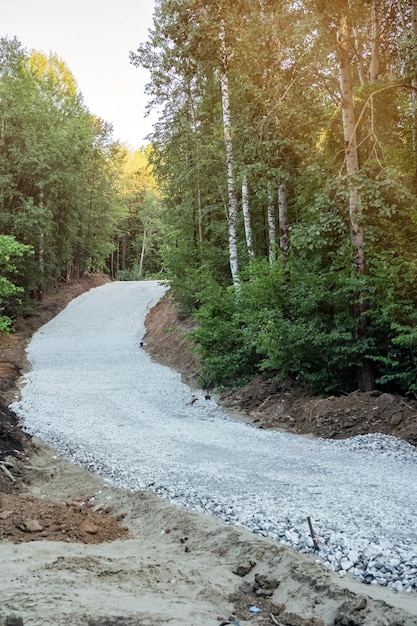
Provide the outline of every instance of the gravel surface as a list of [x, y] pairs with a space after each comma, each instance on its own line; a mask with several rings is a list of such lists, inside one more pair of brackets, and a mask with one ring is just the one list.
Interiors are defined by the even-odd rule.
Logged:
[[[323, 440], [261, 430], [228, 417], [214, 402], [183, 384], [178, 373], [153, 361], [139, 345], [145, 333], [144, 320], [147, 312], [163, 295], [165, 288], [156, 282], [115, 282], [92, 290], [71, 302], [65, 310], [36, 333], [28, 349], [32, 370], [26, 377], [21, 400], [12, 407], [24, 420], [26, 429], [78, 463], [108, 479], [115, 485], [132, 490], [149, 489], [181, 507], [214, 515], [231, 524], [239, 525], [305, 552], [314, 553], [329, 568], [367, 583], [386, 585], [396, 590], [414, 593], [417, 588], [417, 455], [415, 449], [404, 441], [385, 435], [365, 435], [343, 441]], [[308, 523], [310, 517], [319, 549], [315, 550]]]

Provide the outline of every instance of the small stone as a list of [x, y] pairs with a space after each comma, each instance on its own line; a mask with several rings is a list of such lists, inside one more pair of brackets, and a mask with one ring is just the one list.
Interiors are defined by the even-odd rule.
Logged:
[[5, 510], [0, 512], [0, 520], [5, 520], [12, 515], [14, 511], [12, 510]]
[[393, 415], [390, 420], [390, 425], [392, 426], [396, 426], [400, 424], [403, 418], [403, 414], [401, 413], [397, 413]]
[[273, 594], [274, 593], [272, 589], [268, 589], [258, 588], [255, 593], [259, 597], [271, 597]]
[[382, 405], [386, 406], [387, 405], [393, 404], [396, 400], [394, 395], [386, 393], [382, 393], [378, 398], [378, 403], [380, 406]]
[[26, 531], [31, 533], [38, 532], [43, 530], [43, 525], [42, 527], [38, 520], [34, 519], [32, 520], [25, 520], [24, 522], [24, 526]]
[[81, 532], [91, 534], [97, 534], [98, 530], [98, 527], [87, 519], [88, 520], [84, 520], [80, 526], [80, 528]]
[[255, 574], [255, 583], [261, 588], [267, 590], [274, 590], [278, 587], [280, 583], [281, 582], [276, 579], [262, 574]]
[[256, 562], [250, 560], [237, 566], [236, 568], [232, 570], [232, 574], [233, 573], [241, 577], [245, 576], [255, 567], [256, 563]]

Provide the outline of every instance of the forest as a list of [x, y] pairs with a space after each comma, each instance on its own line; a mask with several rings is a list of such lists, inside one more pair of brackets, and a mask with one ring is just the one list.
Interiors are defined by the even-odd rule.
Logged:
[[152, 136], [152, 161], [166, 207], [162, 253], [165, 272], [181, 312], [194, 315], [198, 324], [194, 335], [203, 363], [203, 378], [208, 385], [235, 387], [257, 374], [287, 377], [322, 394], [381, 389], [412, 395], [417, 391], [416, 365], [417, 321], [416, 303], [417, 79], [417, 2], [413, 0], [281, 0], [243, 0], [211, 2], [207, 0], [157, 0], [153, 26], [146, 41], [130, 54], [133, 64], [149, 69], [149, 106], [160, 114]]
[[157, 248], [157, 235], [162, 203], [149, 162], [149, 146], [134, 152], [112, 139], [112, 125], [88, 111], [73, 75], [63, 60], [52, 54], [26, 50], [18, 40], [2, 37], [0, 43], [0, 333], [10, 332], [15, 317], [28, 313], [35, 302], [61, 282], [76, 279], [86, 272], [105, 272], [117, 279], [141, 278], [160, 269], [161, 264]]
[[201, 356], [203, 385], [233, 389], [258, 374], [293, 380], [319, 394], [337, 394], [378, 389], [413, 396], [417, 393], [417, 310], [417, 0], [234, 0], [156, 0], [153, 26], [146, 41], [130, 52], [130, 62], [149, 71], [149, 108], [159, 113], [148, 147], [134, 154], [111, 139], [111, 126], [88, 112], [69, 69], [56, 57], [26, 52], [16, 40], [0, 40], [0, 263], [3, 275], [0, 290], [3, 325], [9, 325], [19, 307], [25, 307], [25, 294], [41, 296], [43, 290], [86, 271], [105, 271], [116, 279], [161, 278], [168, 283], [181, 315], [195, 317], [194, 343]]

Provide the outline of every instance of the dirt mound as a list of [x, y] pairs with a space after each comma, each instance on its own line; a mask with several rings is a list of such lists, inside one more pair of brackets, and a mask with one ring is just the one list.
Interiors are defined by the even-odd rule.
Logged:
[[225, 408], [246, 412], [249, 420], [260, 428], [279, 429], [300, 434], [311, 434], [318, 437], [341, 439], [371, 433], [384, 433], [404, 439], [413, 445], [417, 445], [417, 402], [412, 400], [377, 391], [363, 393], [355, 392], [347, 396], [322, 398], [314, 397], [305, 390], [287, 382], [281, 383], [275, 380], [258, 378], [236, 392], [223, 394], [220, 400]]
[[181, 317], [176, 310], [171, 295], [166, 295], [150, 311], [146, 319], [146, 334], [144, 340], [144, 346], [154, 359], [179, 371], [187, 384], [194, 387], [198, 385], [199, 371], [199, 360], [190, 336], [195, 326], [194, 322], [188, 318]]
[[51, 502], [46, 500], [25, 495], [0, 494], [0, 540], [6, 540], [16, 543], [45, 540], [54, 541], [79, 542], [89, 544], [93, 544], [127, 538], [129, 534], [128, 529], [120, 524], [121, 519], [111, 517], [112, 508], [108, 507], [101, 512], [95, 511], [94, 498], [86, 501], [79, 499], [63, 504]]

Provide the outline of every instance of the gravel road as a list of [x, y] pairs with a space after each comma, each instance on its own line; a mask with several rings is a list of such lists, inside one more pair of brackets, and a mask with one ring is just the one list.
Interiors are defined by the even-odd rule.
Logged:
[[270, 431], [263, 431], [229, 417], [212, 400], [182, 384], [179, 373], [153, 362], [140, 345], [145, 332], [144, 321], [147, 312], [163, 295], [165, 288], [156, 282], [115, 282], [92, 290], [70, 303], [65, 310], [36, 333], [28, 349], [32, 370], [26, 375], [21, 400], [12, 407], [24, 420], [26, 429], [81, 465], [100, 474], [117, 486], [135, 490], [147, 489], [155, 492], [181, 507], [205, 512], [292, 546], [302, 552], [315, 552], [307, 520], [311, 519], [319, 546], [317, 556], [327, 567], [367, 583], [375, 583], [414, 594], [417, 587], [417, 453], [409, 444], [389, 436], [373, 435], [357, 437], [342, 442], [314, 439]]

